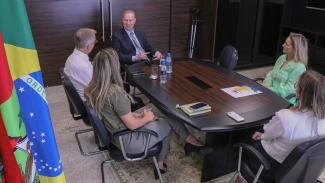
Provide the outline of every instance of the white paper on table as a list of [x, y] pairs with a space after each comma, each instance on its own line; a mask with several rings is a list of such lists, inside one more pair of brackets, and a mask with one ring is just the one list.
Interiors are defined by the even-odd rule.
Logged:
[[235, 98], [237, 98], [253, 95], [257, 94], [262, 93], [262, 92], [254, 88], [247, 86], [236, 86], [227, 88], [220, 89], [231, 96]]

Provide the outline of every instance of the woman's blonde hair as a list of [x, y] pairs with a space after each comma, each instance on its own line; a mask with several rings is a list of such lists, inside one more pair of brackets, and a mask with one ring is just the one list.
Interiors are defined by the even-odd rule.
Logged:
[[301, 34], [291, 32], [289, 35], [290, 40], [291, 39], [294, 50], [293, 57], [294, 55], [294, 60], [298, 62], [302, 62], [306, 67], [308, 63], [308, 42], [306, 38]]
[[85, 90], [85, 94], [89, 103], [100, 117], [100, 115], [104, 106], [105, 102], [111, 102], [107, 99], [118, 90], [123, 90], [123, 81], [120, 74], [120, 66], [118, 54], [116, 52], [113, 48], [107, 48], [99, 51], [96, 55], [93, 62], [93, 75], [91, 80], [88, 86]]
[[321, 119], [325, 118], [325, 77], [317, 72], [311, 70], [304, 72], [300, 77], [297, 87], [297, 105], [295, 108], [302, 112], [307, 111], [312, 111], [315, 117], [319, 119]]

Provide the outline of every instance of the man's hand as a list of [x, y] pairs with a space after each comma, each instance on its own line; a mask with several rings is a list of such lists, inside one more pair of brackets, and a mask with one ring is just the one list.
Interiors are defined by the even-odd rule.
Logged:
[[252, 139], [257, 140], [261, 140], [261, 136], [264, 134], [260, 132], [255, 132], [252, 137]]
[[140, 54], [136, 55], [136, 61], [139, 61], [144, 60], [148, 58], [147, 55], [150, 53], [148, 52], [141, 52]]
[[153, 57], [153, 60], [158, 61], [156, 60], [160, 61], [158, 60], [162, 59], [162, 55], [158, 50]]

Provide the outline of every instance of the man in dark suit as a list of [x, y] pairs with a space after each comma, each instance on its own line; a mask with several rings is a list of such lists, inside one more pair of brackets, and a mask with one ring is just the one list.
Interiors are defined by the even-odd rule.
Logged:
[[154, 61], [155, 60], [159, 60], [162, 58], [162, 54], [158, 51], [155, 51], [151, 46], [147, 40], [144, 33], [140, 30], [133, 28], [136, 22], [136, 18], [134, 10], [124, 10], [122, 20], [123, 26], [124, 27], [115, 32], [112, 38], [112, 46], [118, 53], [120, 62], [122, 67], [126, 64], [132, 64], [137, 61], [148, 60], [148, 56], [152, 57]]

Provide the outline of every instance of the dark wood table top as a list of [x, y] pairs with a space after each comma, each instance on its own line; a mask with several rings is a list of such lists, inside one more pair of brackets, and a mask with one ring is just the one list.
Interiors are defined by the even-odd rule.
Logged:
[[[127, 68], [127, 73], [136, 86], [159, 108], [165, 112], [168, 116], [184, 122], [199, 130], [213, 132], [237, 130], [256, 126], [262, 124], [272, 117], [275, 113], [281, 109], [289, 107], [289, 103], [269, 90], [253, 81], [235, 72], [230, 72], [213, 64], [187, 60], [189, 61], [179, 61], [173, 62], [173, 73], [168, 75], [167, 84], [160, 84], [159, 78], [155, 80], [150, 79], [151, 66], [144, 63], [133, 64]], [[177, 103], [181, 105], [191, 103], [197, 102], [202, 101], [207, 103], [212, 107], [212, 111], [202, 115], [190, 117], [181, 110], [176, 108]], [[220, 89], [229, 87], [246, 85], [261, 91], [263, 93], [250, 96], [238, 98], [234, 98]], [[243, 122], [237, 122], [230, 118], [226, 114], [232, 110], [245, 118]], [[201, 87], [194, 82], [190, 81], [187, 77], [194, 77], [203, 82], [208, 88]]]

